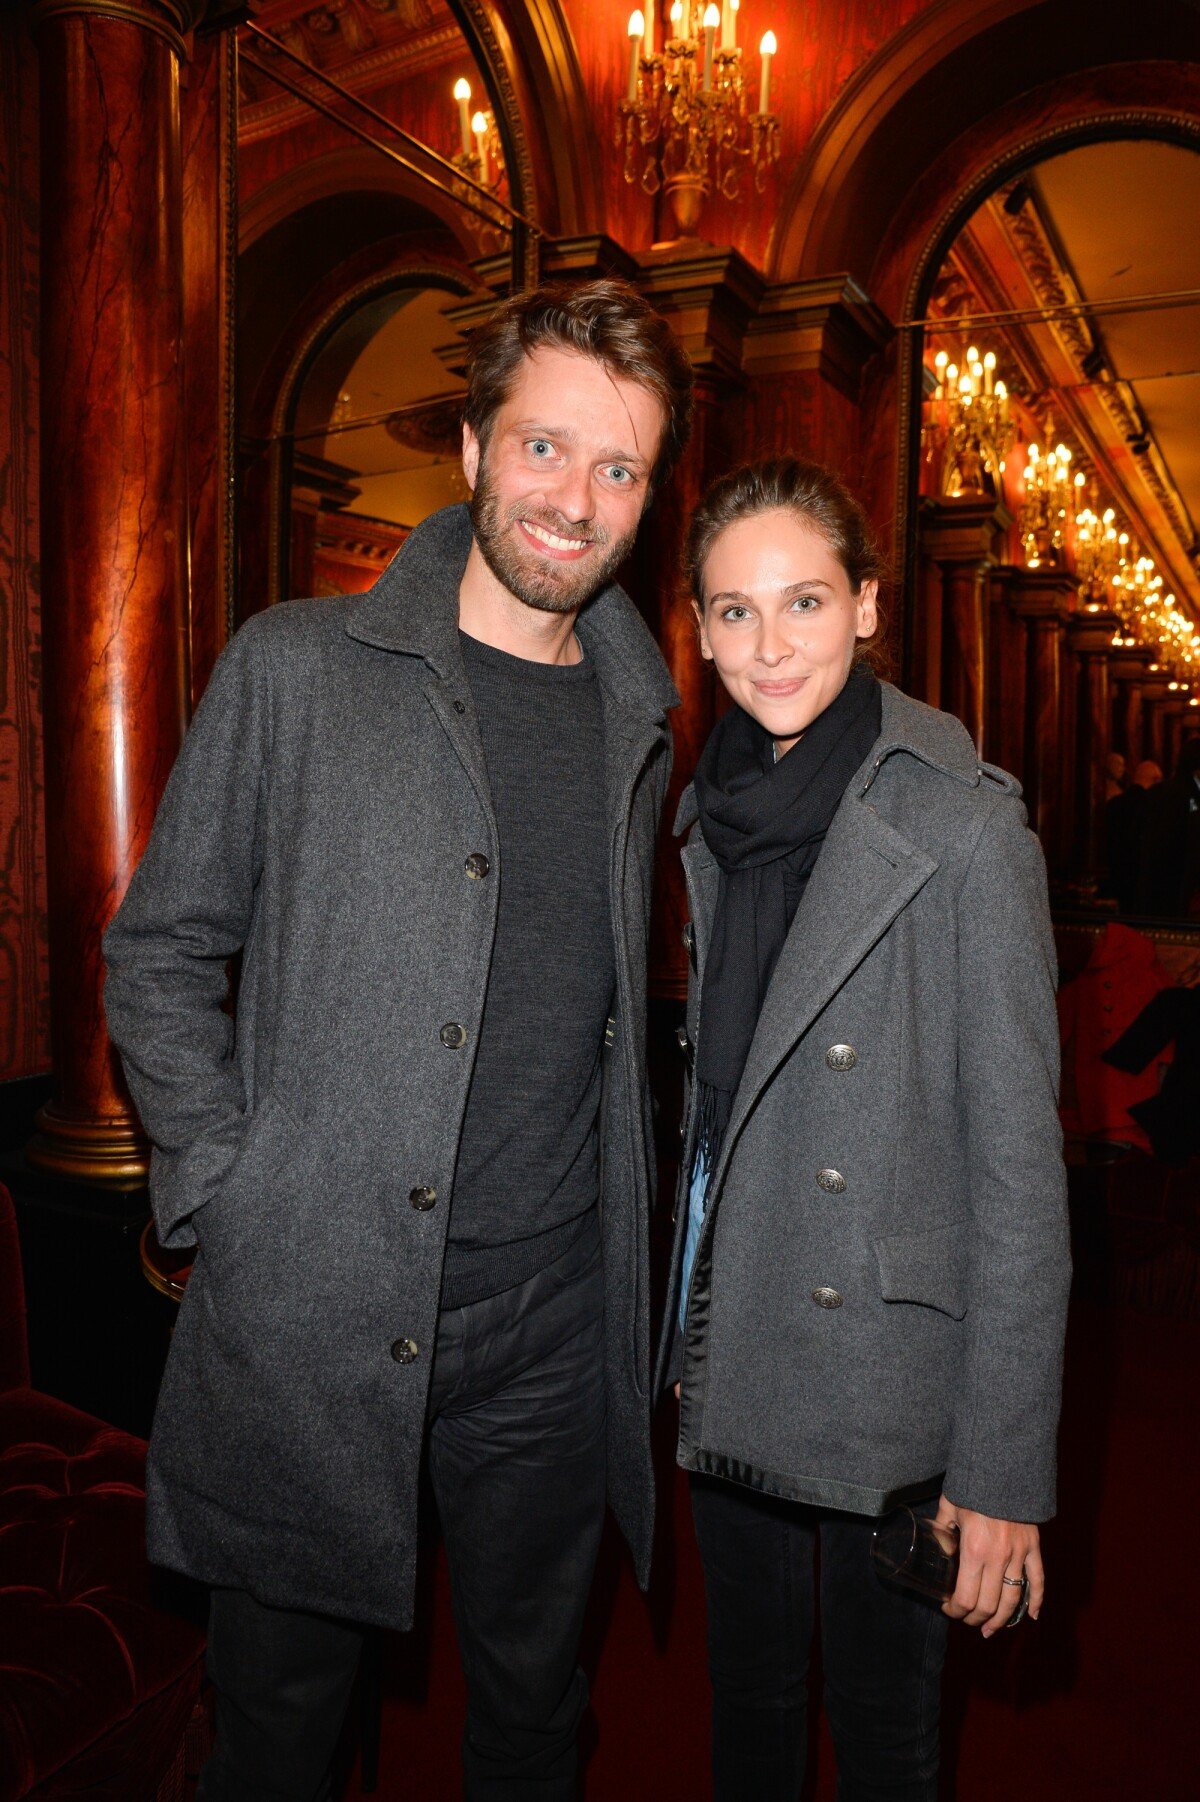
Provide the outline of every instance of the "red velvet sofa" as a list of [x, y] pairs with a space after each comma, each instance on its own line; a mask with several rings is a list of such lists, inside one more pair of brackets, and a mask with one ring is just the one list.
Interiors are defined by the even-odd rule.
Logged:
[[30, 1387], [22, 1269], [11, 1198], [0, 1185], [0, 1802], [60, 1802], [85, 1796], [111, 1802], [164, 1802], [181, 1792], [183, 1737], [199, 1691], [204, 1636], [195, 1624], [154, 1606], [144, 1547], [144, 1442]]

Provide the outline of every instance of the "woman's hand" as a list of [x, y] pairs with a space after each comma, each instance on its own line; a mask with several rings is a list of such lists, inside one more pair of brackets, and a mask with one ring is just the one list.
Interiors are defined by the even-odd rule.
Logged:
[[959, 1533], [959, 1576], [954, 1594], [943, 1606], [944, 1614], [981, 1628], [985, 1639], [1005, 1627], [1021, 1601], [1021, 1587], [1002, 1578], [1019, 1578], [1024, 1572], [1029, 1584], [1028, 1617], [1038, 1619], [1044, 1596], [1044, 1576], [1037, 1525], [997, 1519], [954, 1504], [943, 1494], [935, 1517], [938, 1525], [957, 1526]]
[[681, 1382], [677, 1381], [674, 1385], [674, 1393], [677, 1403], [680, 1399], [681, 1395]]

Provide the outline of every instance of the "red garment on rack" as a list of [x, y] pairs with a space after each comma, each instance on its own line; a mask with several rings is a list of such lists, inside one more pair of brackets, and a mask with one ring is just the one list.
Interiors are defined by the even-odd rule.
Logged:
[[1159, 959], [1153, 942], [1145, 935], [1118, 922], [1108, 922], [1083, 971], [1060, 990], [1058, 1000], [1059, 1022], [1065, 1062], [1062, 1116], [1064, 1130], [1087, 1137], [1129, 1143], [1150, 1152], [1147, 1133], [1129, 1113], [1129, 1108], [1158, 1094], [1161, 1065], [1171, 1062], [1174, 1046], [1167, 1046], [1143, 1071], [1131, 1075], [1101, 1061], [1105, 1053], [1156, 995], [1171, 985], [1171, 979]]

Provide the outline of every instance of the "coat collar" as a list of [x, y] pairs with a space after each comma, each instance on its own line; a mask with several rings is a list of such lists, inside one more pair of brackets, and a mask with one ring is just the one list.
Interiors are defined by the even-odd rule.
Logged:
[[[462, 680], [463, 668], [458, 636], [458, 592], [472, 542], [469, 507], [458, 504], [437, 511], [415, 529], [370, 590], [350, 607], [345, 630], [354, 638], [376, 647], [420, 657], [446, 681]], [[610, 584], [593, 597], [581, 611], [576, 627], [582, 645], [595, 662], [599, 678], [624, 708], [661, 720], [680, 700], [655, 642], [630, 599], [618, 585]]]
[[[979, 760], [973, 743], [964, 726], [954, 717], [908, 697], [892, 684], [882, 683], [881, 733], [849, 785], [847, 793], [859, 798], [869, 790], [882, 764], [897, 753], [905, 753], [969, 786], [978, 787], [981, 777]], [[698, 805], [692, 783], [682, 793], [673, 828], [676, 837], [689, 829], [698, 817]]]

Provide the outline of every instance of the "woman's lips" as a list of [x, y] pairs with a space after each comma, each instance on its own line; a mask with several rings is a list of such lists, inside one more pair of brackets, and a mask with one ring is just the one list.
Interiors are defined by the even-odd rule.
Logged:
[[796, 694], [802, 689], [808, 678], [803, 676], [774, 679], [758, 679], [754, 681], [755, 690], [767, 698], [787, 698]]

